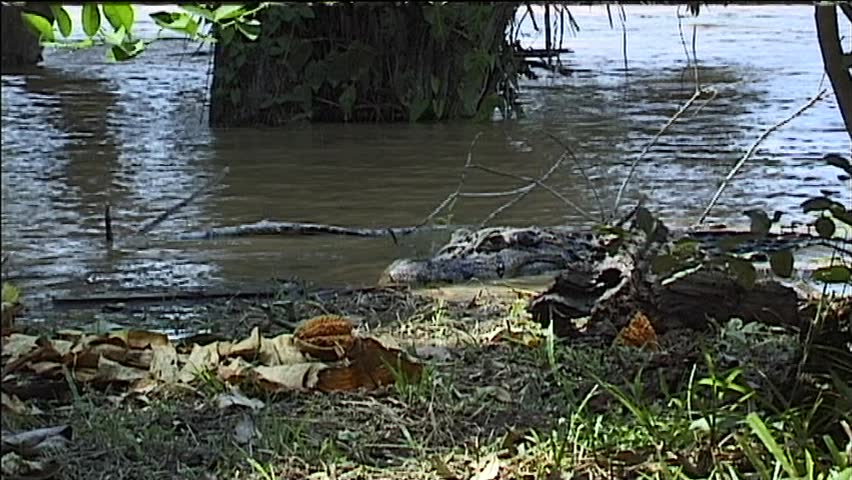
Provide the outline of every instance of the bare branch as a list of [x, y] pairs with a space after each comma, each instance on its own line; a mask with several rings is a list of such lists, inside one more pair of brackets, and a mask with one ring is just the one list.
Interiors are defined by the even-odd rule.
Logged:
[[521, 193], [513, 199], [498, 208], [492, 212], [480, 223], [479, 227], [481, 228], [491, 220], [501, 213], [521, 200], [533, 190], [535, 186], [542, 184], [551, 174], [557, 170], [567, 156], [566, 152], [563, 152], [554, 164], [535, 182], [523, 188]]
[[[555, 197], [567, 205], [573, 208], [584, 217], [589, 220], [594, 220], [594, 216], [580, 207], [575, 203], [564, 196], [557, 191], [551, 186], [531, 177], [513, 174], [511, 173], [505, 172], [481, 165], [476, 164], [472, 164], [471, 167], [477, 169], [500, 176], [517, 179], [522, 181], [531, 182], [551, 193]], [[519, 194], [521, 189], [516, 189], [515, 192]]]
[[448, 196], [423, 220], [416, 226], [418, 227], [423, 226], [434, 219], [445, 207], [456, 200], [459, 196], [464, 185], [468, 169], [472, 163], [472, 151], [483, 132], [478, 132], [472, 141], [469, 148], [467, 157], [460, 176], [459, 182], [455, 191]]
[[657, 141], [680, 116], [700, 97], [702, 93], [710, 90], [696, 90], [692, 96], [679, 109], [663, 126], [645, 147], [631, 164], [628, 174], [622, 183], [617, 193], [613, 208], [613, 216], [617, 214], [618, 209], [625, 190], [632, 178], [639, 162], [643, 159], [650, 149]]
[[764, 131], [752, 145], [746, 153], [734, 166], [729, 172], [718, 188], [711, 200], [695, 224], [697, 226], [703, 222], [717, 202], [724, 190], [746, 162], [754, 153], [759, 145], [772, 133], [800, 115], [819, 101], [827, 93], [827, 89], [822, 89], [821, 91], [789, 116]]
[[594, 196], [601, 214], [601, 219], [605, 221], [605, 209], [597, 188], [591, 181], [586, 172], [584, 167], [580, 163], [578, 159], [570, 147], [552, 133], [545, 131], [545, 134], [562, 147], [564, 151], [568, 153], [576, 167]]

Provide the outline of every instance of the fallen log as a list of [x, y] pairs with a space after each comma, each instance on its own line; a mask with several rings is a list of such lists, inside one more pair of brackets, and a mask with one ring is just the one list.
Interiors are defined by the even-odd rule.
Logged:
[[741, 318], [745, 322], [755, 322], [798, 329], [802, 327], [802, 316], [799, 311], [799, 299], [794, 289], [772, 280], [762, 280], [747, 288], [720, 268], [706, 266], [666, 282], [652, 272], [649, 263], [654, 254], [647, 245], [626, 247], [626, 252], [611, 256], [597, 266], [587, 271], [562, 272], [550, 288], [530, 301], [528, 308], [534, 319], [544, 326], [553, 325], [555, 335], [572, 337], [580, 334], [577, 319], [588, 318], [586, 332], [614, 338], [638, 311], [648, 317], [655, 331], [662, 333], [668, 330], [684, 328], [696, 330], [707, 330], [714, 321], [722, 323], [733, 317]]

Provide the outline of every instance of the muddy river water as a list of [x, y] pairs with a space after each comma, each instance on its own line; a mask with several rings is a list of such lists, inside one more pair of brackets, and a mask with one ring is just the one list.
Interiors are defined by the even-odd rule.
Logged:
[[[211, 129], [206, 120], [209, 54], [181, 41], [156, 42], [137, 60], [120, 64], [108, 63], [102, 50], [46, 52], [43, 66], [27, 73], [2, 76], [2, 251], [11, 255], [6, 272], [31, 291], [56, 293], [85, 286], [94, 290], [218, 286], [292, 275], [327, 285], [370, 283], [396, 257], [426, 254], [444, 238], [426, 234], [394, 244], [390, 239], [357, 239], [334, 237], [268, 237], [186, 242], [175, 240], [175, 234], [266, 219], [377, 227], [415, 225], [453, 191], [473, 137], [482, 132], [472, 155], [479, 164], [532, 177], [546, 170], [561, 151], [543, 132], [550, 132], [572, 145], [607, 207], [634, 157], [694, 90], [694, 78], [681, 42], [676, 6], [627, 6], [624, 28], [616, 13], [611, 27], [604, 6], [576, 6], [571, 9], [581, 30], [565, 37], [564, 44], [575, 51], [561, 57], [572, 76], [541, 73], [540, 79], [523, 81], [524, 119], [486, 124], [303, 125], [272, 129]], [[664, 135], [639, 166], [627, 199], [645, 195], [653, 208], [672, 224], [691, 224], [710, 199], [719, 181], [766, 128], [787, 116], [817, 92], [823, 76], [811, 6], [705, 7], [699, 16], [682, 18], [682, 32], [691, 51], [693, 25], [700, 82], [719, 93], [694, 116], [689, 112]], [[850, 200], [834, 170], [818, 161], [827, 152], [849, 153], [850, 142], [831, 94], [764, 141], [712, 213], [711, 221], [741, 222], [741, 210], [757, 207], [787, 212], [786, 220], [803, 220], [798, 203], [824, 189], [839, 191]], [[589, 220], [546, 193], [535, 192], [494, 220], [498, 224], [590, 224]], [[221, 182], [142, 239], [123, 242], [127, 235], [227, 168], [231, 170]], [[549, 182], [566, 197], [590, 212], [598, 208], [594, 195], [572, 163], [565, 163]], [[461, 199], [452, 211], [452, 224], [478, 223], [504, 199]], [[468, 175], [467, 191], [494, 191], [518, 186], [513, 180], [477, 172]], [[108, 250], [103, 239], [102, 212], [109, 201], [118, 243]], [[544, 38], [527, 22], [521, 42], [540, 47]], [[155, 34], [150, 21], [139, 28]]]

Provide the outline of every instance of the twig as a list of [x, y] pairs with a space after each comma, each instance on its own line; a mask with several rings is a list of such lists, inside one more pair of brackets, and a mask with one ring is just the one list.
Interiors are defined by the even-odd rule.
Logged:
[[147, 233], [165, 220], [170, 216], [191, 202], [203, 192], [223, 179], [230, 170], [227, 166], [218, 176], [207, 182], [196, 190], [188, 197], [168, 209], [151, 221], [139, 228], [133, 235], [142, 235]]
[[752, 145], [746, 153], [733, 167], [721, 183], [707, 206], [695, 224], [697, 226], [703, 223], [709, 213], [715, 205], [726, 187], [746, 162], [754, 153], [759, 145], [773, 132], [788, 123], [818, 102], [827, 93], [827, 89], [823, 89], [816, 95], [789, 116], [764, 131]]
[[605, 215], [605, 209], [597, 188], [591, 181], [583, 167], [570, 147], [552, 133], [545, 131], [545, 135], [549, 137], [559, 145], [567, 152], [589, 188], [590, 188], [597, 203], [603, 220]]
[[105, 205], [104, 212], [105, 239], [108, 246], [111, 246], [113, 242], [113, 236], [111, 220], [110, 208], [110, 204], [108, 201]]
[[479, 228], [481, 228], [495, 217], [521, 200], [538, 185], [542, 184], [559, 167], [567, 156], [567, 151], [562, 153], [555, 163], [540, 177], [534, 182], [527, 186], [522, 188], [520, 193], [514, 198], [496, 209], [492, 212], [479, 224]]
[[695, 39], [695, 28], [693, 32], [693, 41], [692, 45], [694, 61], [691, 60], [683, 34], [682, 25], [682, 17], [680, 13], [680, 8], [679, 6], [677, 12], [678, 24], [678, 28], [682, 45], [687, 59], [687, 68], [691, 62], [694, 66], [695, 91], [690, 98], [666, 123], [643, 149], [640, 154], [632, 163], [627, 176], [622, 183], [617, 193], [613, 208], [612, 217], [615, 218], [618, 213], [618, 209], [625, 190], [635, 172], [637, 166], [651, 148], [668, 128], [704, 93], [711, 93], [711, 97], [701, 105], [693, 115], [693, 118], [710, 101], [716, 97], [717, 93], [715, 89], [704, 89], [700, 85], [699, 73], [697, 63]]
[[483, 132], [478, 132], [475, 136], [470, 145], [465, 164], [464, 164], [456, 190], [448, 196], [422, 221], [416, 227], [422, 227], [432, 220], [449, 204], [458, 198], [464, 185], [468, 168], [469, 168], [472, 163], [472, 152], [475, 145]]
[[696, 90], [693, 94], [663, 126], [645, 146], [637, 157], [631, 164], [628, 174], [620, 186], [614, 203], [612, 215], [617, 215], [618, 209], [625, 190], [632, 178], [639, 162], [643, 159], [650, 149], [657, 141], [668, 129], [700, 96], [705, 90]]
[[549, 185], [531, 177], [505, 172], [481, 165], [477, 164], [472, 164], [471, 167], [477, 169], [500, 176], [517, 179], [522, 181], [535, 183], [542, 188], [567, 205], [573, 208], [588, 220], [595, 220], [594, 216], [580, 207], [575, 203], [564, 196]]

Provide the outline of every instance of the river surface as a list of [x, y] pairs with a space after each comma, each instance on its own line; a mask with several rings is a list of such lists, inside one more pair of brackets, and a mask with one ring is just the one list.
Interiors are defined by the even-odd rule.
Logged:
[[[138, 60], [120, 64], [108, 63], [102, 50], [46, 52], [43, 66], [28, 73], [2, 76], [2, 250], [12, 256], [4, 269], [32, 294], [59, 294], [68, 290], [163, 289], [220, 286], [294, 276], [325, 285], [372, 283], [394, 258], [427, 254], [445, 238], [427, 234], [393, 243], [391, 239], [356, 239], [327, 236], [247, 238], [190, 242], [175, 240], [176, 234], [267, 219], [373, 227], [417, 225], [455, 188], [473, 138], [482, 133], [472, 151], [474, 162], [519, 175], [538, 176], [553, 163], [562, 150], [543, 133], [550, 132], [572, 146], [604, 205], [609, 208], [632, 160], [695, 90], [694, 68], [687, 60], [680, 31], [691, 55], [694, 26], [699, 82], [718, 93], [698, 111], [692, 108], [666, 132], [639, 165], [624, 202], [646, 195], [649, 205], [672, 225], [691, 225], [728, 171], [765, 129], [788, 116], [829, 83], [824, 79], [811, 6], [711, 6], [679, 22], [676, 6], [625, 6], [626, 22], [614, 10], [612, 27], [604, 6], [571, 6], [580, 31], [565, 34], [563, 63], [575, 71], [570, 77], [539, 71], [540, 79], [522, 82], [526, 116], [520, 120], [485, 124], [304, 125], [272, 129], [214, 129], [207, 127], [206, 108], [211, 55], [183, 41], [155, 42]], [[725, 193], [709, 220], [738, 225], [749, 207], [784, 211], [786, 221], [805, 220], [797, 205], [824, 189], [839, 191], [846, 203], [851, 193], [820, 160], [827, 152], [849, 153], [851, 145], [832, 94], [768, 137]], [[590, 220], [547, 193], [536, 191], [495, 219], [494, 224], [593, 224]], [[549, 184], [585, 210], [596, 214], [600, 206], [586, 180], [569, 160], [550, 179]], [[128, 234], [184, 198], [228, 166], [229, 172], [221, 182], [141, 239], [129, 240]], [[476, 224], [506, 198], [463, 198], [453, 207], [452, 224]], [[518, 187], [516, 180], [473, 171], [468, 176], [464, 191], [487, 192]], [[103, 208], [110, 202], [117, 243], [108, 250], [103, 237]], [[527, 20], [519, 38], [524, 45], [542, 47], [544, 39]], [[154, 35], [154, 25], [143, 20], [140, 30]]]

